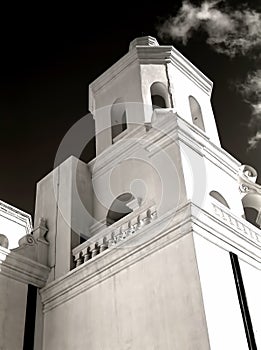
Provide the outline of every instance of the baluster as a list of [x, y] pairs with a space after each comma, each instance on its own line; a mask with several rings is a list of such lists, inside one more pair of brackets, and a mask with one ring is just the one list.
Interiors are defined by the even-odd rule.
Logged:
[[139, 215], [137, 219], [137, 229], [141, 229], [144, 225], [144, 223], [142, 219], [141, 220], [141, 215]]
[[152, 220], [152, 213], [151, 209], [148, 209], [146, 214], [147, 216], [147, 223], [150, 223]]
[[135, 233], [135, 231], [134, 227], [131, 222], [130, 220], [128, 223], [128, 227], [126, 231], [126, 237], [128, 237]]
[[87, 260], [91, 259], [90, 247], [87, 247], [83, 249], [82, 252], [84, 260], [84, 262], [89, 261]]
[[116, 244], [120, 241], [122, 237], [122, 233], [121, 228], [117, 228], [115, 232], [114, 230], [114, 243]]
[[114, 245], [115, 243], [115, 236], [114, 238], [115, 235], [114, 230], [109, 237], [108, 242], [108, 248]]
[[99, 249], [97, 243], [95, 243], [93, 247], [92, 249], [91, 247], [91, 256], [92, 258], [99, 254]]
[[76, 263], [76, 267], [80, 266], [82, 263], [82, 252], [77, 253], [74, 257], [74, 259]]
[[152, 210], [151, 216], [152, 220], [153, 220], [157, 219], [158, 215], [156, 208], [153, 212]]
[[107, 240], [105, 236], [102, 240], [101, 244], [100, 245], [100, 253], [104, 251], [108, 248]]
[[127, 221], [126, 223], [122, 225], [121, 230], [121, 240], [122, 240], [126, 239], [128, 235], [127, 232], [129, 224]]

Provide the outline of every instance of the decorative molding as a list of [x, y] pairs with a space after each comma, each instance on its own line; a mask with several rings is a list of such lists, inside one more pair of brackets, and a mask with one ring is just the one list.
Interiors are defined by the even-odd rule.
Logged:
[[170, 63], [200, 87], [203, 91], [209, 95], [211, 94], [213, 85], [212, 81], [208, 78], [186, 58], [177, 50], [172, 46], [137, 46], [130, 51], [93, 82], [90, 84], [90, 88], [94, 94], [105, 87], [107, 83], [114, 79], [122, 71], [135, 62], [142, 64], [163, 64]]
[[[174, 142], [182, 142], [199, 154], [223, 170], [227, 174], [237, 181], [238, 177], [238, 170], [241, 164], [228, 153], [224, 150], [213, 143], [210, 140], [203, 131], [188, 122], [177, 114], [172, 108], [164, 110], [168, 117], [164, 118], [155, 119], [155, 123], [151, 123], [151, 128], [146, 132], [144, 128], [137, 127], [125, 135], [121, 140], [107, 148], [104, 152], [99, 155], [88, 164], [92, 173], [93, 179], [101, 176], [115, 167], [122, 161], [132, 157], [141, 148], [145, 150], [149, 158], [153, 157], [156, 153], [165, 148]], [[133, 145], [132, 136], [140, 140]], [[161, 110], [160, 114], [164, 115]]]
[[[98, 255], [74, 269], [64, 276], [59, 279], [54, 281], [47, 285], [40, 291], [44, 308], [44, 312], [47, 312], [81, 293], [122, 270], [158, 250], [170, 244], [184, 235], [191, 233], [189, 222], [190, 212], [190, 207], [186, 204], [176, 211], [172, 210], [161, 217], [161, 220], [156, 219], [153, 224], [144, 226], [140, 231], [138, 235], [131, 235], [128, 239], [120, 241], [117, 245], [112, 246]], [[184, 217], [184, 209], [187, 214]], [[175, 211], [176, 218], [173, 217]]]
[[28, 234], [22, 237], [19, 241], [19, 247], [12, 250], [14, 252], [18, 254], [26, 257], [36, 261], [44, 265], [47, 265], [48, 257], [49, 242], [46, 239], [46, 235], [48, 231], [47, 222], [45, 218], [40, 218], [39, 222], [39, 226], [34, 229], [32, 234]]
[[242, 218], [242, 219], [233, 214], [229, 209], [225, 207], [221, 204], [214, 202], [212, 204], [214, 214], [234, 230], [241, 236], [246, 240], [249, 240], [251, 243], [257, 245], [261, 250], [261, 230], [260, 230], [250, 223]]
[[37, 287], [42, 288], [46, 283], [49, 273], [50, 269], [47, 267], [35, 261], [2, 247], [0, 247], [0, 274], [16, 280], [26, 284], [31, 284]]
[[131, 236], [137, 234], [139, 230], [143, 228], [143, 226], [150, 224], [157, 216], [155, 205], [146, 205], [132, 213], [126, 216], [112, 225], [102, 230], [80, 245], [73, 249], [72, 253], [77, 267], [83, 263], [93, 258], [107, 249], [118, 244], [120, 242], [127, 239]]
[[22, 224], [21, 223], [21, 222], [25, 224], [25, 227], [27, 234], [31, 233], [32, 229], [32, 220], [31, 215], [20, 210], [11, 205], [4, 202], [0, 200], [0, 216], [8, 217], [7, 216], [8, 214], [8, 216], [13, 218], [15, 222]]
[[238, 177], [239, 189], [242, 194], [251, 193], [253, 193], [261, 195], [261, 185], [257, 184], [256, 181], [257, 177], [257, 173], [255, 169], [248, 165], [242, 165], [239, 169], [238, 173]]
[[45, 313], [73, 298], [129, 266], [183, 237], [189, 234], [197, 234], [201, 235], [206, 239], [219, 246], [223, 249], [230, 249], [241, 254], [252, 263], [261, 267], [261, 260], [260, 251], [261, 247], [258, 235], [258, 240], [249, 237], [247, 229], [241, 229], [237, 227], [247, 227], [254, 235], [259, 234], [257, 229], [243, 219], [239, 218], [230, 213], [230, 217], [238, 222], [237, 226], [233, 225], [230, 221], [217, 214], [213, 206], [207, 211], [200, 208], [191, 202], [187, 202], [175, 210], [171, 210], [140, 230], [138, 235], [132, 235], [128, 239], [120, 241], [117, 245], [113, 246], [71, 271], [63, 277], [48, 284], [41, 291], [42, 300]]
[[141, 37], [135, 38], [135, 39], [131, 41], [129, 47], [129, 52], [137, 46], [159, 46], [158, 42], [156, 38], [151, 36], [143, 36]]

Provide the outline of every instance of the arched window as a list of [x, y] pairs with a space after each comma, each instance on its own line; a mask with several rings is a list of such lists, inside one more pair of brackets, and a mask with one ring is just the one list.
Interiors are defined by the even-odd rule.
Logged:
[[151, 94], [151, 98], [153, 110], [156, 108], [164, 108], [168, 107], [169, 104], [168, 101], [169, 100], [168, 93], [167, 89], [163, 83], [159, 82], [156, 82], [152, 84], [150, 90]]
[[194, 124], [198, 127], [204, 131], [206, 131], [205, 130], [202, 113], [200, 105], [196, 99], [192, 96], [189, 96], [189, 100], [190, 108], [193, 124]]
[[127, 129], [127, 120], [125, 104], [123, 100], [121, 99], [117, 99], [113, 104], [111, 108], [111, 126], [112, 140], [121, 133], [125, 130]]
[[106, 221], [107, 226], [109, 226], [116, 222], [127, 215], [133, 211], [133, 210], [126, 205], [135, 198], [133, 196], [131, 193], [123, 193], [114, 200], [107, 214]]
[[223, 205], [227, 207], [228, 209], [229, 207], [229, 206], [227, 202], [224, 198], [219, 192], [215, 191], [212, 191], [209, 193], [210, 195], [211, 196]]

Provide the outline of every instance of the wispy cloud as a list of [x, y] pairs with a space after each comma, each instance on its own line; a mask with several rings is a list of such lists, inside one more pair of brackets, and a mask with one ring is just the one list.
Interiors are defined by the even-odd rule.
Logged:
[[248, 150], [252, 150], [257, 148], [258, 145], [261, 140], [261, 130], [259, 131], [257, 131], [255, 135], [251, 137], [248, 141]]
[[[257, 58], [255, 55], [255, 49], [261, 49], [261, 13], [248, 7], [245, 3], [241, 8], [236, 10], [229, 8], [224, 0], [207, 0], [198, 5], [194, 5], [188, 0], [184, 0], [179, 10], [175, 16], [171, 16], [162, 23], [158, 29], [158, 33], [161, 38], [170, 38], [176, 41], [181, 41], [185, 46], [197, 31], [204, 31], [207, 36], [207, 43], [211, 48], [217, 52], [228, 56], [232, 58], [236, 56], [248, 54], [253, 59]], [[256, 148], [261, 141], [261, 68], [248, 75], [246, 81], [237, 86], [245, 101], [250, 105], [252, 113], [248, 124], [249, 130], [252, 136], [248, 139], [248, 150], [252, 150]]]
[[241, 83], [238, 88], [242, 95], [246, 103], [247, 103], [251, 106], [252, 114], [248, 124], [249, 130], [255, 130], [255, 135], [249, 138], [248, 143], [248, 150], [252, 150], [255, 149], [261, 140], [261, 69], [256, 70], [256, 71], [249, 73], [244, 83]]
[[170, 37], [174, 40], [180, 41], [185, 45], [188, 41], [195, 33], [196, 31], [201, 29], [207, 33], [207, 43], [217, 52], [233, 57], [239, 54], [245, 54], [251, 50], [261, 45], [261, 14], [258, 12], [249, 8], [233, 11], [227, 7], [223, 0], [213, 1], [205, 1], [199, 7], [185, 0], [175, 17], [168, 18], [158, 29], [158, 33], [161, 38]]
[[249, 73], [244, 83], [241, 83], [238, 88], [247, 103], [251, 106], [252, 110], [252, 118], [250, 121], [249, 126], [253, 126], [251, 125], [256, 122], [261, 122], [261, 69], [256, 70], [256, 71]]

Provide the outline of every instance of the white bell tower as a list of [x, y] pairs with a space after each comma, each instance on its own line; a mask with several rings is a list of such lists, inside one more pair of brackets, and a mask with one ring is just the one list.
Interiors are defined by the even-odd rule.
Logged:
[[[172, 46], [160, 46], [155, 38], [148, 36], [134, 39], [130, 44], [129, 52], [90, 85], [89, 90], [89, 109], [94, 115], [96, 126], [96, 150], [98, 155], [113, 142], [113, 135], [111, 131], [111, 125], [120, 122], [123, 114], [126, 130], [134, 123], [151, 123], [153, 104], [160, 107], [173, 108], [185, 120], [201, 129], [212, 142], [219, 146], [220, 144], [210, 99], [213, 83]], [[116, 104], [121, 104], [121, 108], [115, 108]]]
[[[59, 199], [62, 205], [58, 208], [51, 195], [53, 181], [49, 177], [38, 186], [36, 217], [44, 217], [49, 224], [47, 238], [49, 242], [53, 268], [52, 280], [40, 291], [43, 311], [39, 324], [44, 325], [38, 340], [44, 345], [38, 350], [61, 349], [114, 349], [229, 350], [261, 349], [261, 275], [260, 186], [255, 183], [257, 173], [250, 167], [244, 166], [221, 147], [211, 104], [212, 82], [172, 46], [160, 46], [155, 38], [148, 36], [132, 40], [128, 53], [93, 82], [89, 89], [89, 107], [95, 119], [97, 157], [87, 164], [73, 159], [60, 167], [59, 174]], [[89, 216], [75, 204], [78, 191], [86, 206]], [[76, 224], [85, 234], [86, 241], [80, 244], [77, 238]], [[60, 209], [64, 205], [66, 210], [55, 217], [53, 208]], [[63, 224], [65, 211], [70, 219]]]
[[[176, 208], [190, 199], [200, 207], [208, 209], [211, 198], [219, 198], [240, 217], [244, 214], [240, 193], [238, 190], [237, 175], [240, 164], [221, 148], [211, 103], [212, 82], [179, 52], [172, 46], [160, 46], [155, 38], [147, 36], [134, 39], [129, 46], [129, 52], [93, 82], [89, 88], [89, 108], [94, 116], [96, 128], [96, 148], [97, 158], [91, 162], [95, 192], [94, 205], [94, 216], [100, 222], [106, 223], [106, 213], [114, 199], [124, 193], [131, 193], [141, 201], [153, 200], [157, 206], [159, 213], [164, 213], [172, 208]], [[108, 185], [104, 190], [104, 183]]]

